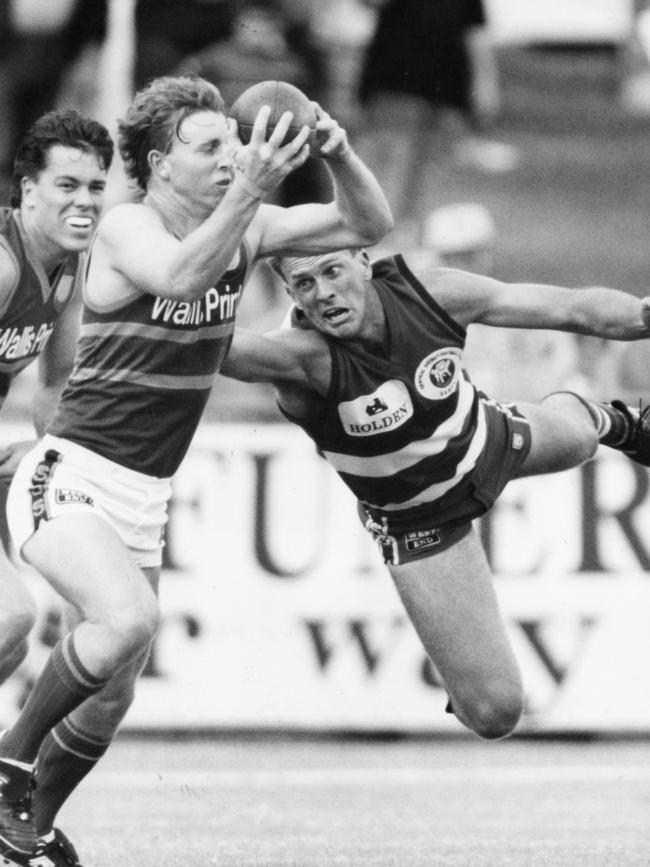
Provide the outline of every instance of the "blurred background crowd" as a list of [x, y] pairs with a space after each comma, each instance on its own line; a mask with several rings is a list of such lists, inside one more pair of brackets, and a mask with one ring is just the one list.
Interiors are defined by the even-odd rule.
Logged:
[[[270, 78], [294, 82], [338, 119], [386, 189], [397, 221], [393, 232], [373, 255], [402, 251], [407, 258], [494, 274], [500, 278], [569, 285], [610, 285], [639, 295], [650, 294], [647, 232], [650, 224], [650, 13], [647, 0], [598, 0], [610, 30], [590, 31], [589, 4], [576, 3], [576, 20], [555, 34], [516, 31], [505, 0], [5, 0], [0, 6], [0, 187], [5, 203], [15, 147], [35, 117], [52, 107], [73, 106], [100, 119], [113, 131], [134, 90], [156, 76], [192, 71], [214, 81], [229, 104], [250, 84]], [[554, 388], [577, 388], [594, 396], [650, 399], [645, 345], [624, 346], [557, 333], [484, 329], [472, 326], [466, 358], [473, 379], [495, 398], [535, 400]], [[207, 413], [208, 420], [282, 420], [265, 388], [218, 379]], [[268, 268], [261, 264], [242, 302], [240, 324], [261, 330], [278, 326], [287, 308], [287, 298]], [[318, 161], [311, 160], [278, 191], [277, 200], [287, 204], [329, 197], [328, 178]], [[115, 175], [112, 202], [129, 194], [124, 181]], [[7, 408], [19, 415], [24, 409], [18, 387]]]

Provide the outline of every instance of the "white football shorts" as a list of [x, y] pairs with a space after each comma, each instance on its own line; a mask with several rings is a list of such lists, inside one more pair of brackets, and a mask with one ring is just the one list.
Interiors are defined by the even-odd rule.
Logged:
[[91, 512], [104, 518], [117, 532], [140, 567], [161, 566], [164, 528], [167, 522], [167, 505], [171, 495], [171, 480], [152, 477], [124, 467], [73, 442], [47, 434], [21, 460], [11, 484], [7, 501], [7, 519], [13, 546], [19, 557], [24, 544], [36, 530], [41, 521], [77, 512]]

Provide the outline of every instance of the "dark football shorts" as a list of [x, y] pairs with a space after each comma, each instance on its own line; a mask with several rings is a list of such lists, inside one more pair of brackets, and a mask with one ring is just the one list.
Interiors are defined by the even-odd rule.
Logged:
[[358, 503], [359, 515], [364, 525], [378, 544], [385, 562], [393, 565], [397, 565], [435, 555], [454, 545], [469, 532], [472, 522], [490, 509], [509, 481], [519, 476], [521, 467], [531, 448], [530, 424], [513, 403], [503, 404], [482, 397], [487, 426], [487, 433], [484, 447], [473, 469], [451, 490], [434, 502], [402, 511], [389, 511], [364, 503]]

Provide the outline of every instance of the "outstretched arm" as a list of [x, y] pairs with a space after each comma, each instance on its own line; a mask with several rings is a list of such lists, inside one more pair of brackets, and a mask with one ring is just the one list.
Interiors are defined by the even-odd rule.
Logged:
[[619, 340], [633, 340], [650, 337], [650, 297], [639, 298], [623, 291], [601, 287], [570, 289], [551, 285], [526, 283], [505, 283], [491, 278], [450, 269], [439, 269], [429, 275], [425, 283], [435, 298], [464, 326], [474, 323], [505, 327], [561, 330]]
[[329, 352], [323, 339], [315, 332], [305, 332], [294, 329], [283, 329], [263, 335], [236, 328], [228, 354], [220, 371], [225, 376], [247, 382], [268, 382], [278, 387], [293, 386], [323, 394], [329, 386], [330, 369]]
[[316, 103], [318, 139], [321, 143], [317, 155], [323, 159], [333, 181], [334, 200], [326, 204], [308, 204], [285, 208], [265, 206], [256, 218], [260, 231], [258, 252], [261, 256], [280, 252], [301, 254], [317, 253], [350, 247], [371, 245], [378, 242], [391, 230], [393, 223], [391, 211], [382, 189], [374, 175], [350, 146], [346, 132]]

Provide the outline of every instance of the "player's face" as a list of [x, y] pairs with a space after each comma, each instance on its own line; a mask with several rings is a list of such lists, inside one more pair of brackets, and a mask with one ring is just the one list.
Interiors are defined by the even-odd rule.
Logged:
[[294, 301], [314, 327], [324, 333], [340, 339], [379, 339], [383, 333], [383, 311], [375, 293], [369, 289], [370, 267], [366, 253], [344, 250], [312, 257], [288, 258], [283, 261], [283, 272]]
[[232, 181], [232, 158], [235, 142], [224, 114], [211, 111], [201, 111], [188, 116], [183, 121], [169, 153], [164, 156], [163, 165], [165, 176], [177, 196], [202, 211], [211, 212], [224, 196]]
[[79, 252], [88, 248], [104, 202], [106, 172], [95, 153], [57, 144], [50, 148], [45, 168], [34, 178], [24, 178], [22, 182], [21, 216], [28, 235], [45, 262], [68, 252]]

